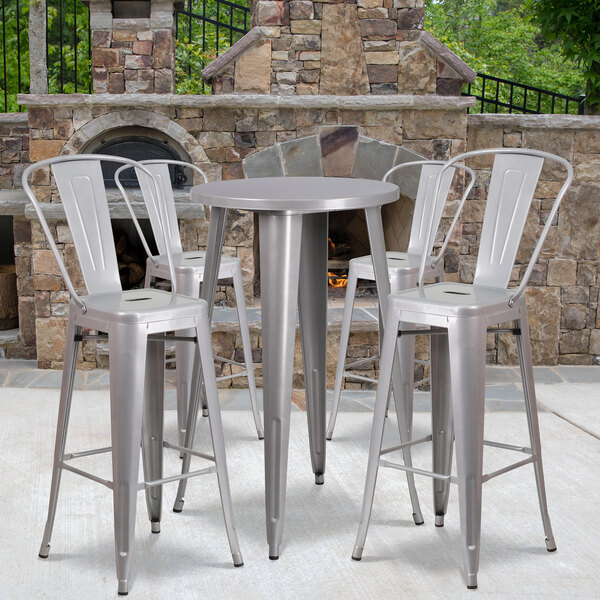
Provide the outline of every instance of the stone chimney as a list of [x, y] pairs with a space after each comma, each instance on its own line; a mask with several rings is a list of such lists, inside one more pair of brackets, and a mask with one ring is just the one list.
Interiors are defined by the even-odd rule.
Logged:
[[173, 93], [175, 80], [175, 64], [174, 13], [176, 2], [171, 0], [120, 1], [100, 0], [88, 0], [92, 43], [93, 89], [95, 94], [104, 93], [118, 94], [125, 93]]
[[472, 81], [477, 74], [429, 33], [423, 31], [424, 17], [424, 0], [256, 0], [253, 4], [252, 21], [253, 29], [203, 70], [203, 78], [213, 84], [213, 93], [252, 93], [284, 95], [460, 95], [462, 83]]

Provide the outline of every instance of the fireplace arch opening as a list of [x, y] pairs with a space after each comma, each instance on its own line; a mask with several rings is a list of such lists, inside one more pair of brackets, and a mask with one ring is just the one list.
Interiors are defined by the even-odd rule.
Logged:
[[[122, 127], [111, 130], [107, 130], [89, 142], [83, 149], [83, 153], [100, 154], [123, 157], [138, 161], [155, 159], [176, 160], [190, 162], [190, 158], [180, 144], [165, 134], [157, 130], [141, 127]], [[182, 189], [193, 184], [193, 170], [177, 165], [169, 165], [172, 186], [176, 189]], [[115, 188], [114, 174], [120, 165], [112, 163], [104, 163], [102, 167], [105, 181], [107, 188]], [[120, 178], [125, 187], [139, 187], [135, 173], [133, 169], [126, 169]]]

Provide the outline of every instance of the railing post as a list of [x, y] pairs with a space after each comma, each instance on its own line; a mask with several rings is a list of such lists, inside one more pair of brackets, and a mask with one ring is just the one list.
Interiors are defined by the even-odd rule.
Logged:
[[29, 51], [30, 73], [30, 93], [35, 94], [48, 94], [47, 64], [46, 43], [46, 0], [31, 0], [29, 10]]
[[585, 113], [585, 101], [586, 95], [582, 93], [579, 97], [578, 112], [579, 115], [584, 115]]

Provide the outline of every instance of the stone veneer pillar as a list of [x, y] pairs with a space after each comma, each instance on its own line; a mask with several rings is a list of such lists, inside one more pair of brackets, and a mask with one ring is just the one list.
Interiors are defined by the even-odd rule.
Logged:
[[150, 0], [149, 18], [113, 18], [111, 0], [89, 0], [90, 24], [92, 34], [93, 93], [170, 93], [174, 92], [175, 74], [175, 46], [173, 30], [174, 22], [174, 0]]
[[213, 94], [256, 93], [278, 95], [387, 95], [406, 94], [459, 96], [463, 82], [471, 82], [477, 74], [428, 32], [424, 32], [424, 0], [259, 0], [253, 4], [252, 17], [253, 29], [202, 71], [203, 78], [213, 84]]

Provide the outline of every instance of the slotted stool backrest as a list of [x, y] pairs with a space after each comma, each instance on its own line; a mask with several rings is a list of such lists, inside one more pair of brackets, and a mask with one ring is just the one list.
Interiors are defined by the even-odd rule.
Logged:
[[[437, 178], [444, 165], [444, 161], [423, 160], [403, 163], [394, 166], [384, 175], [383, 180], [395, 182], [395, 178], [400, 185], [405, 173], [398, 173], [406, 169], [412, 169], [420, 167], [407, 253], [422, 256], [431, 252], [434, 240], [429, 238], [429, 229], [438, 230], [445, 202], [457, 170], [464, 170], [470, 175], [470, 181], [457, 211], [458, 215], [461, 206], [475, 182], [474, 172], [469, 168], [460, 166], [447, 169], [442, 176], [438, 193], [441, 201], [436, 202], [436, 186]], [[455, 224], [455, 218], [451, 227]], [[440, 252], [439, 257], [444, 252]]]
[[[139, 167], [146, 169], [135, 161], [112, 156], [96, 155], [74, 155], [47, 159], [29, 166], [24, 172], [22, 178], [24, 189], [29, 196], [72, 298], [85, 311], [85, 306], [77, 294], [57, 248], [42, 211], [29, 182], [31, 173], [35, 170], [50, 166], [57, 186], [78, 257], [80, 266], [88, 294], [92, 294], [122, 291], [111, 224], [107, 197], [101, 165], [103, 161], [120, 163], [127, 167]], [[154, 181], [152, 174], [148, 172], [149, 181]]]
[[[167, 223], [166, 234], [163, 228], [160, 210], [161, 206], [155, 199], [153, 181], [144, 170], [136, 168], [136, 173], [146, 207], [159, 254], [164, 256], [167, 252], [167, 242], [170, 246], [170, 250], [174, 254], [182, 253], [183, 251], [178, 224], [176, 206], [169, 168], [169, 165], [178, 165], [195, 170], [203, 177], [203, 183], [207, 183], [207, 177], [201, 169], [190, 163], [174, 160], [156, 160], [139, 161], [144, 169], [154, 177], [161, 195]], [[152, 255], [143, 233], [128, 198], [127, 194], [120, 181], [119, 175], [126, 169], [121, 167], [115, 175], [115, 181], [125, 198], [135, 225], [148, 256], [152, 260]]]
[[[559, 206], [573, 178], [573, 170], [569, 162], [561, 157], [547, 152], [525, 149], [501, 148], [477, 150], [461, 154], [447, 162], [442, 169], [436, 181], [436, 199], [445, 198], [441, 192], [444, 173], [459, 162], [475, 157], [486, 155], [495, 155], [489, 187], [476, 268], [473, 284], [489, 287], [506, 288], [508, 284], [532, 201], [545, 161], [555, 162], [563, 166], [566, 172], [566, 177], [554, 201], [552, 208], [537, 242], [520, 285], [511, 299], [511, 304], [521, 295], [527, 283]], [[425, 264], [422, 259], [419, 282], [422, 282]], [[435, 234], [435, 230], [429, 229], [429, 238], [431, 242]]]

